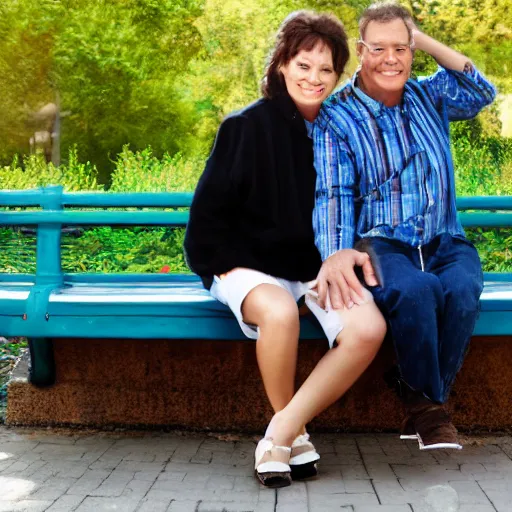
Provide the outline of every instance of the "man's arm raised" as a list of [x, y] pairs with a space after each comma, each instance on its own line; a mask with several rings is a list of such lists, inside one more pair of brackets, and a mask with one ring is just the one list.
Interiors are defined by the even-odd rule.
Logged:
[[440, 66], [456, 71], [464, 71], [468, 66], [472, 66], [471, 60], [466, 56], [449, 47], [426, 34], [422, 32], [413, 24], [412, 28], [413, 48], [419, 50], [423, 51], [433, 57]]

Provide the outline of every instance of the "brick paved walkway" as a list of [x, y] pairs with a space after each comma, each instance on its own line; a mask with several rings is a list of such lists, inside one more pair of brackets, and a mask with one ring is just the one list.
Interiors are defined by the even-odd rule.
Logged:
[[107, 511], [130, 512], [402, 512], [512, 512], [512, 437], [470, 437], [461, 452], [420, 452], [414, 442], [399, 440], [396, 435], [314, 435], [313, 439], [322, 456], [319, 478], [305, 482], [296, 482], [290, 487], [275, 491], [263, 488], [253, 477], [254, 439], [240, 436], [167, 433], [116, 433], [9, 429], [0, 427], [0, 511], [97, 512]]

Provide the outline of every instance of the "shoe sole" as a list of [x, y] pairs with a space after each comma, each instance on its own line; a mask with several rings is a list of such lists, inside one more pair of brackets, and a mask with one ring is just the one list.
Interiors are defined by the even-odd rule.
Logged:
[[291, 477], [290, 473], [271, 472], [267, 473], [258, 473], [255, 469], [255, 474], [261, 484], [268, 488], [279, 488], [286, 487], [291, 485]]
[[419, 447], [420, 451], [424, 451], [440, 449], [449, 449], [462, 450], [463, 446], [457, 443], [437, 443], [429, 445], [424, 445], [420, 436], [418, 434], [417, 438], [418, 438]]
[[304, 464], [298, 465], [295, 466], [291, 465], [291, 476], [292, 480], [302, 480], [313, 477], [317, 476], [318, 472], [316, 461]]
[[293, 457], [291, 458], [289, 463], [291, 470], [291, 475], [293, 480], [301, 480], [313, 477], [317, 475], [317, 463], [320, 459], [320, 455], [316, 451], [312, 450]]
[[418, 436], [416, 434], [412, 435], [408, 435], [402, 434], [401, 436], [400, 434], [400, 439], [403, 440], [417, 440], [418, 438]]

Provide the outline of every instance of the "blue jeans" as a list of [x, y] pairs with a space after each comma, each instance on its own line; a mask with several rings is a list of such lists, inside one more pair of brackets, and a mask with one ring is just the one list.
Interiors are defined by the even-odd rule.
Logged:
[[434, 402], [445, 403], [456, 375], [462, 365], [477, 318], [479, 298], [483, 288], [483, 275], [477, 251], [468, 240], [443, 234], [421, 248], [422, 260], [419, 250], [398, 241], [377, 237], [371, 239], [371, 243], [380, 263], [382, 278], [381, 286], [369, 288], [386, 319], [393, 339], [401, 376], [410, 387], [423, 393]]

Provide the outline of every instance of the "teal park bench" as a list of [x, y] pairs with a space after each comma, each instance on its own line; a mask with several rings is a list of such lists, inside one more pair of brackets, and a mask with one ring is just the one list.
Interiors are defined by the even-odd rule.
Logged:
[[[61, 268], [61, 233], [64, 226], [118, 225], [131, 226], [165, 226], [184, 227], [189, 215], [183, 208], [191, 205], [192, 193], [67, 193], [59, 186], [50, 186], [35, 190], [17, 191], [0, 191], [0, 226], [36, 226], [36, 274], [0, 274], [0, 336], [26, 336], [29, 341], [31, 361], [30, 382], [38, 386], [51, 385], [55, 379], [52, 338], [207, 339], [240, 340], [244, 338], [233, 316], [227, 308], [210, 297], [196, 276], [171, 274], [64, 274]], [[486, 273], [484, 290], [481, 299], [481, 311], [474, 335], [503, 336], [512, 334], [512, 273]], [[457, 204], [463, 225], [467, 227], [512, 227], [512, 197], [461, 197]], [[318, 327], [305, 316], [301, 326], [301, 339], [318, 339], [323, 336]], [[78, 206], [92, 211], [76, 211]], [[133, 211], [126, 211], [121, 208], [137, 208]]]

